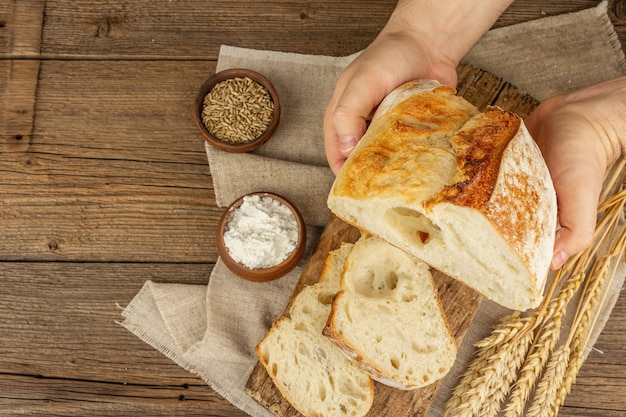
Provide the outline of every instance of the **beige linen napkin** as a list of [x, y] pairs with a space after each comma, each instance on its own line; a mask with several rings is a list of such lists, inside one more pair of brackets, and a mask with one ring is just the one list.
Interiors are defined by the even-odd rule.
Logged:
[[[266, 284], [250, 283], [233, 276], [218, 259], [207, 285], [157, 284], [149, 280], [122, 313], [124, 320], [122, 325], [181, 366], [199, 376], [218, 393], [251, 416], [270, 417], [271, 413], [251, 399], [243, 390], [249, 375], [257, 361], [253, 348], [286, 305], [301, 271], [297, 268], [285, 278]], [[213, 179], [218, 207], [224, 207], [245, 193], [256, 191], [270, 191], [285, 196], [300, 209], [311, 232], [308, 247], [309, 254], [329, 216], [326, 206], [326, 197], [334, 178], [326, 164], [323, 147], [322, 128], [323, 114], [339, 74], [357, 56], [333, 57], [255, 50], [225, 46], [220, 51], [217, 70], [242, 67], [259, 71], [273, 81], [281, 98], [282, 110], [281, 123], [273, 138], [253, 154], [224, 153], [207, 146], [206, 151]], [[470, 51], [463, 61], [499, 76], [533, 96], [540, 99], [620, 76], [625, 73], [624, 55], [607, 14], [607, 1], [595, 8], [575, 13], [492, 30]], [[473, 342], [486, 335], [494, 323], [508, 311], [489, 302], [483, 302], [459, 352], [457, 363], [445, 382], [430, 412], [431, 416], [442, 416], [441, 407], [457, 377], [473, 354]], [[616, 302], [625, 277], [622, 272], [610, 290], [588, 349], [592, 346]]]

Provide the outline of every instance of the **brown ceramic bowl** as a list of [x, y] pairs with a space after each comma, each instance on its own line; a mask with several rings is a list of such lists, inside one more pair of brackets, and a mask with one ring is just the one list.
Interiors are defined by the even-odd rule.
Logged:
[[[248, 152], [253, 150], [264, 144], [273, 134], [278, 126], [280, 118], [280, 104], [278, 94], [274, 86], [266, 77], [259, 73], [248, 69], [235, 68], [222, 71], [215, 74], [206, 80], [200, 89], [195, 99], [194, 106], [194, 115], [196, 124], [201, 133], [206, 141], [213, 146], [219, 149], [230, 152]], [[207, 128], [202, 120], [203, 103], [206, 96], [216, 84], [236, 77], [247, 77], [260, 84], [269, 92], [274, 105], [273, 118], [265, 131], [253, 140], [243, 143], [231, 143], [214, 136]]]
[[[217, 239], [217, 246], [218, 252], [223, 262], [229, 270], [238, 276], [249, 281], [260, 282], [265, 282], [277, 279], [285, 275], [293, 269], [301, 259], [305, 251], [306, 239], [306, 231], [303, 219], [296, 207], [284, 198], [275, 194], [264, 192], [258, 192], [247, 194], [235, 200], [223, 214], [218, 224]], [[284, 261], [272, 267], [261, 269], [252, 269], [243, 264], [238, 262], [232, 258], [224, 241], [224, 234], [229, 220], [236, 209], [243, 203], [244, 197], [253, 195], [257, 195], [261, 197], [268, 197], [277, 200], [289, 208], [294, 215], [298, 226], [298, 238], [295, 249]]]

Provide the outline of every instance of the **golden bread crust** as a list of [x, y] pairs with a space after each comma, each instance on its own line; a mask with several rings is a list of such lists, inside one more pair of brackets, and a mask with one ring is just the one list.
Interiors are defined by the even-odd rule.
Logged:
[[445, 201], [461, 206], [471, 207], [481, 211], [485, 211], [486, 206], [492, 195], [498, 178], [503, 154], [507, 146], [519, 130], [522, 121], [517, 115], [491, 106], [486, 112], [479, 115], [471, 122], [471, 126], [466, 126], [451, 138], [457, 161], [458, 176], [462, 179], [446, 187], [427, 204], [435, 204]]
[[420, 176], [420, 171], [442, 159], [447, 160], [449, 166], [454, 160], [454, 153], [446, 137], [461, 128], [477, 112], [476, 108], [454, 94], [454, 89], [447, 87], [438, 87], [418, 95], [410, 96], [392, 108], [371, 124], [368, 133], [359, 144], [360, 151], [347, 161], [343, 173], [335, 184], [337, 193], [359, 199], [385, 195], [389, 191], [388, 184], [394, 184], [393, 192], [403, 194], [407, 200], [415, 200], [412, 194], [430, 186], [424, 182], [429, 176], [427, 172]]

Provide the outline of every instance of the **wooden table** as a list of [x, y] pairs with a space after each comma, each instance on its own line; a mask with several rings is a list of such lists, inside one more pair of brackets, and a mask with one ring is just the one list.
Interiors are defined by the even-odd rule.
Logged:
[[[152, 415], [219, 416], [245, 416], [197, 378], [183, 370], [120, 326], [120, 308], [128, 303], [146, 280], [206, 285], [217, 256], [214, 233], [221, 209], [216, 206], [203, 140], [194, 126], [191, 110], [197, 87], [214, 72], [220, 44], [314, 54], [347, 55], [365, 47], [382, 27], [396, 3], [391, 0], [316, 1], [250, 0], [141, 0], [125, 1], [3, 0], [0, 7], [0, 415], [125, 416]], [[626, 297], [622, 297], [581, 374], [560, 416], [622, 416], [626, 414]], [[498, 21], [497, 26], [593, 7], [599, 2], [587, 0], [565, 1], [518, 0]], [[621, 41], [626, 44], [625, 1], [610, 3]]]

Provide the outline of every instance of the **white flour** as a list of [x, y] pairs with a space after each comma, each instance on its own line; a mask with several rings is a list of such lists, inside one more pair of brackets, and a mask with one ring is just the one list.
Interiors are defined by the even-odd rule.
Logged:
[[255, 195], [245, 197], [242, 203], [233, 213], [225, 229], [224, 241], [230, 255], [233, 259], [251, 269], [262, 269], [276, 266], [287, 258], [295, 249], [298, 237], [298, 227], [295, 217], [289, 208], [275, 199]]

